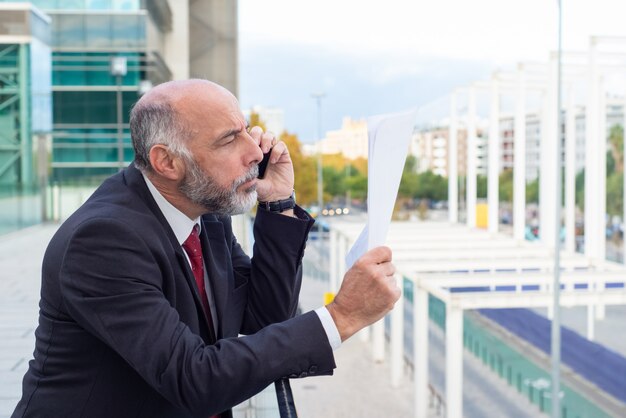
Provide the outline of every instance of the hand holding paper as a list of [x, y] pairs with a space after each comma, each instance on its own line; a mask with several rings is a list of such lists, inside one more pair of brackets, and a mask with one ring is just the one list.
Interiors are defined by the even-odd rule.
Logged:
[[349, 269], [359, 257], [369, 249], [385, 244], [390, 222], [407, 153], [409, 140], [412, 133], [417, 115], [416, 109], [407, 112], [387, 115], [378, 115], [368, 119], [368, 136], [369, 144], [368, 167], [368, 222], [346, 257], [346, 265]]
[[391, 250], [387, 247], [378, 247], [365, 253], [346, 274], [339, 291], [333, 302], [326, 306], [337, 327], [342, 341], [344, 341], [359, 330], [377, 321], [393, 308], [401, 293], [394, 277], [395, 268], [391, 262]]

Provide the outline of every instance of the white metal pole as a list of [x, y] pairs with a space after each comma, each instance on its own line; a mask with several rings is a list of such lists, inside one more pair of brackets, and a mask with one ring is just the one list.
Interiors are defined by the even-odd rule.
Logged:
[[[626, 180], [623, 183], [623, 210], [622, 221], [623, 243], [622, 247], [623, 253], [623, 264], [626, 264]], [[622, 121], [623, 131], [623, 159], [624, 157], [623, 167], [626, 167], [626, 93], [625, 91], [623, 104], [622, 109], [623, 123]]]
[[372, 341], [372, 355], [375, 362], [380, 363], [384, 362], [385, 352], [384, 320], [384, 318], [371, 325]]
[[446, 306], [446, 330], [445, 334], [446, 346], [446, 367], [445, 372], [446, 402], [446, 417], [463, 417], [463, 399], [462, 395], [463, 371], [463, 310], [452, 306], [448, 303]]
[[597, 240], [598, 234], [598, 224], [597, 219], [600, 215], [598, 208], [597, 194], [594, 192], [598, 186], [600, 169], [599, 165], [598, 148], [599, 144], [598, 131], [598, 119], [599, 95], [596, 42], [596, 39], [592, 36], [590, 44], [589, 53], [588, 94], [586, 106], [586, 118], [585, 122], [586, 130], [585, 153], [585, 185], [584, 226], [585, 234], [584, 238], [585, 246], [585, 254], [595, 262], [599, 261], [599, 254]]
[[499, 83], [495, 74], [491, 82], [491, 96], [488, 153], [488, 229], [490, 233], [497, 233], [499, 228], [499, 187], [500, 155], [499, 122]]
[[[606, 173], [607, 132], [606, 111], [606, 95], [604, 85], [604, 79], [601, 74], [598, 81], [599, 89], [598, 128], [598, 158], [599, 162], [598, 164], [599, 170], [597, 188], [595, 191], [597, 198], [598, 218], [597, 253], [598, 261], [605, 261], [606, 255]], [[596, 319], [601, 320], [605, 318], [605, 303], [598, 303], [596, 307]], [[602, 293], [605, 287], [605, 282], [601, 280], [600, 287]]]
[[595, 306], [591, 304], [587, 306], [587, 339], [591, 341], [595, 340]]
[[450, 223], [456, 223], [458, 220], [458, 144], [457, 97], [456, 92], [451, 93], [450, 110], [450, 114], [448, 152], [448, 216]]
[[404, 360], [403, 352], [404, 332], [404, 277], [399, 273], [396, 277], [400, 284], [401, 293], [402, 293], [400, 298], [396, 303], [392, 312], [391, 337], [390, 357], [391, 363], [391, 385], [395, 388], [399, 387], [401, 383]]
[[539, 201], [540, 211], [540, 240], [547, 248], [554, 248], [554, 241], [555, 221], [554, 216], [556, 204], [558, 199], [555, 192], [557, 187], [555, 163], [557, 158], [556, 147], [560, 140], [558, 125], [558, 115], [555, 110], [557, 106], [558, 80], [558, 58], [557, 54], [552, 53], [550, 57], [547, 95], [543, 110], [544, 120], [542, 124], [542, 128], [540, 147], [540, 197]]
[[556, 109], [551, 110], [555, 114], [557, 125], [555, 151], [555, 158], [553, 171], [556, 185], [555, 190], [554, 233], [554, 255], [553, 308], [553, 319], [551, 325], [551, 350], [552, 382], [552, 418], [561, 418], [560, 399], [560, 374], [561, 352], [561, 336], [560, 281], [560, 257], [561, 241], [560, 237], [561, 225], [562, 187], [561, 183], [562, 159], [561, 145], [562, 119], [561, 104], [562, 96], [562, 44], [561, 29], [562, 25], [561, 0], [558, 3], [559, 11], [558, 40], [556, 90]]
[[466, 222], [468, 227], [472, 228], [476, 226], [476, 210], [477, 188], [477, 180], [476, 175], [477, 171], [476, 144], [477, 140], [476, 121], [476, 91], [474, 87], [470, 87], [468, 101], [467, 142], [467, 165], [466, 192], [466, 203], [467, 217]]
[[428, 397], [428, 382], [429, 368], [428, 357], [429, 343], [428, 320], [428, 292], [414, 282], [413, 291], [413, 359], [414, 381], [415, 418], [427, 418], [429, 406]]
[[525, 69], [523, 64], [519, 64], [517, 72], [517, 87], [515, 112], [514, 145], [514, 169], [513, 206], [514, 238], [518, 241], [524, 241], [525, 237], [526, 197], [526, 103]]
[[568, 252], [575, 252], [576, 248], [575, 233], [575, 188], [576, 166], [576, 111], [574, 101], [574, 94], [573, 87], [569, 85], [568, 92], [568, 100], [566, 110], [566, 127], [565, 132], [566, 136], [565, 157], [566, 162], [565, 167], [565, 248]]
[[338, 291], [338, 235], [338, 230], [331, 225], [329, 235], [329, 291], [334, 294]]
[[337, 288], [340, 288], [341, 284], [343, 280], [343, 277], [346, 271], [346, 263], [345, 259], [348, 249], [348, 240], [346, 236], [341, 233], [338, 237], [338, 282]]

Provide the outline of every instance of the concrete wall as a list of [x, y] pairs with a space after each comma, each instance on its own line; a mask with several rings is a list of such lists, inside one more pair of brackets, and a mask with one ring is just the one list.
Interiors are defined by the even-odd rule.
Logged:
[[230, 90], [233, 94], [238, 95], [238, 31], [237, 0], [189, 0], [189, 65], [190, 77], [207, 78], [220, 84]]

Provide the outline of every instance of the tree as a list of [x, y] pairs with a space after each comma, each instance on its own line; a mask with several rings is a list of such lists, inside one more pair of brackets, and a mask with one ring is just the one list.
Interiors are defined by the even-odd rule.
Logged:
[[[622, 125], [613, 125], [610, 131], [609, 138], [609, 149], [614, 165], [615, 171], [622, 173], [624, 168], [623, 163], [624, 131]], [[607, 157], [607, 163], [608, 161], [608, 155]]]
[[512, 203], [513, 199], [513, 169], [505, 169], [499, 176], [499, 201]]
[[477, 198], [487, 198], [487, 178], [486, 176], [478, 175], [477, 178]]
[[617, 215], [621, 217], [623, 213], [623, 172], [615, 172], [607, 177], [606, 192], [606, 212], [612, 216]]
[[302, 152], [302, 146], [296, 134], [291, 134], [286, 131], [279, 137], [287, 146], [294, 166], [295, 182], [294, 187], [297, 193], [297, 199], [300, 204], [305, 205], [309, 205], [317, 201], [317, 166], [315, 157], [305, 156]]
[[583, 169], [576, 175], [575, 182], [575, 202], [576, 206], [583, 210], [584, 210], [584, 196], [585, 174], [585, 170]]
[[265, 123], [260, 119], [260, 115], [259, 114], [255, 112], [251, 112], [250, 115], [249, 126], [251, 127], [258, 126], [262, 128], [264, 132], [265, 131], [267, 130]]
[[539, 201], [539, 177], [538, 177], [534, 180], [526, 184], [526, 202], [529, 203], [538, 203]]

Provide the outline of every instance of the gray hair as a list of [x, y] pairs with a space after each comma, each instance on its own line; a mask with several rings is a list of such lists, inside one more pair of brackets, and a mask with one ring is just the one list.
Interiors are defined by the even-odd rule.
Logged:
[[151, 148], [158, 144], [166, 145], [174, 154], [188, 160], [193, 158], [184, 142], [192, 135], [171, 104], [167, 101], [145, 102], [139, 101], [133, 108], [130, 114], [130, 128], [131, 138], [135, 153], [135, 166], [144, 173], [152, 171], [149, 154]]

